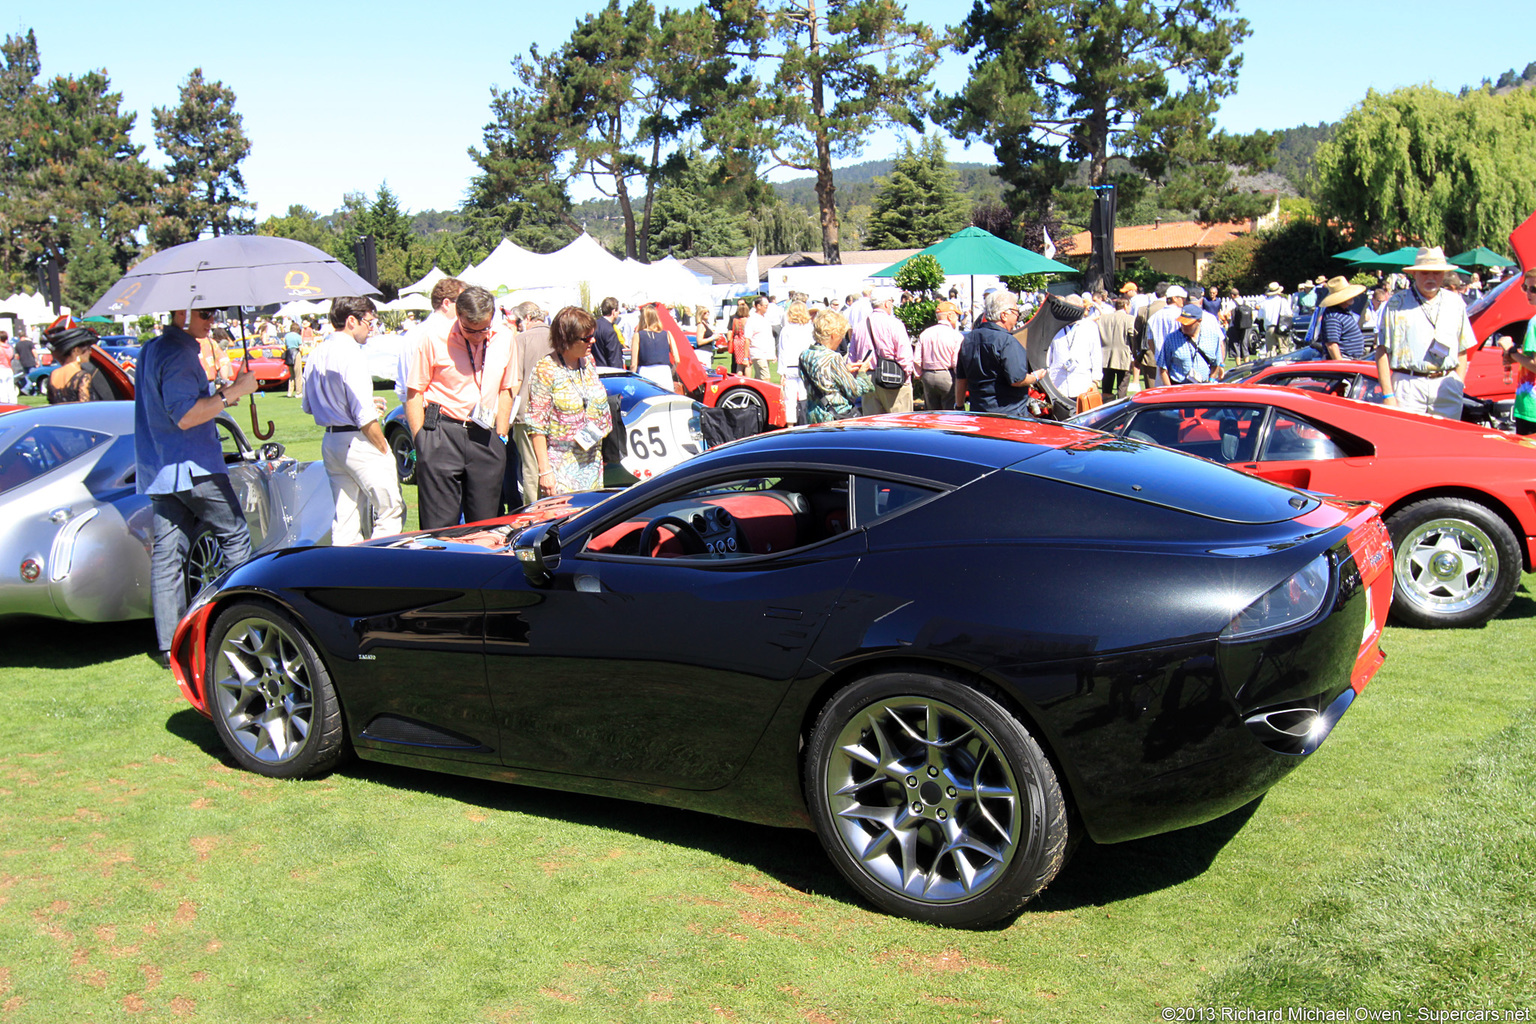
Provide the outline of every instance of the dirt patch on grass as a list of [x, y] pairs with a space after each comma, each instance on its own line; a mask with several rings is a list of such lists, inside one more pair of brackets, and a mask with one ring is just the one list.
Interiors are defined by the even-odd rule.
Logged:
[[182, 901], [173, 915], [172, 919], [176, 924], [186, 925], [192, 923], [197, 918], [197, 905], [191, 901]]
[[571, 994], [554, 987], [541, 987], [539, 990], [540, 994], [546, 997], [567, 1003], [575, 1003], [579, 1001], [577, 997]]
[[999, 970], [1001, 966], [977, 957], [969, 957], [957, 950], [948, 949], [937, 953], [920, 953], [910, 950], [888, 950], [876, 955], [874, 959], [877, 964], [895, 963], [906, 969], [933, 972], [966, 972], [974, 970]]
[[196, 1010], [196, 1001], [184, 996], [177, 996], [170, 1001], [169, 1008], [174, 1016], [183, 1018], [192, 1016]]
[[218, 845], [225, 841], [223, 837], [215, 836], [200, 836], [189, 839], [189, 844], [197, 854], [199, 861], [206, 861], [210, 859], [211, 853]]

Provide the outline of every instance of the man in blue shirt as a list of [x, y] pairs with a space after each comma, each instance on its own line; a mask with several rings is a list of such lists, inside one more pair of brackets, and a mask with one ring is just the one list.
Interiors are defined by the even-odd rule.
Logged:
[[1017, 326], [1019, 315], [1016, 295], [999, 289], [988, 294], [985, 303], [985, 317], [963, 340], [958, 351], [954, 396], [957, 409], [964, 409], [969, 398], [971, 412], [994, 412], [1017, 416], [1027, 414], [1029, 385], [1035, 381], [1029, 374], [1028, 360], [1024, 347], [1011, 332]]
[[208, 378], [199, 360], [199, 341], [208, 336], [218, 310], [176, 311], [164, 333], [143, 348], [137, 370], [135, 404], [136, 491], [150, 496], [152, 509], [151, 595], [157, 636], [156, 662], [167, 667], [173, 632], [187, 604], [185, 575], [192, 541], [203, 526], [211, 530], [220, 547], [223, 567], [231, 568], [250, 558], [250, 535], [228, 476], [214, 419], [224, 409], [257, 390], [257, 378], [248, 370], [210, 394]]
[[1221, 349], [1223, 338], [1218, 321], [1194, 304], [1186, 304], [1177, 319], [1178, 329], [1169, 336], [1157, 354], [1160, 385], [1207, 382], [1221, 378]]

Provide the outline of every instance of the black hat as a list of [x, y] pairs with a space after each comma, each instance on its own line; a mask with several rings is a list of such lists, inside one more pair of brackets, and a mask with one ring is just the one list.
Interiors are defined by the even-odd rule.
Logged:
[[56, 361], [62, 362], [71, 351], [79, 347], [95, 345], [97, 341], [96, 335], [88, 329], [72, 321], [51, 328], [44, 332], [43, 339], [49, 346]]
[[1067, 301], [1053, 294], [1048, 294], [1046, 300], [1051, 314], [1059, 321], [1065, 323], [1072, 323], [1082, 319], [1086, 312], [1084, 307]]

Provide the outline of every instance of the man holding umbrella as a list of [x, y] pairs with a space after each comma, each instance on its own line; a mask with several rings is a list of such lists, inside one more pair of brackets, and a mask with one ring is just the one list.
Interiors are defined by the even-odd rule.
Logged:
[[250, 558], [251, 544], [248, 529], [225, 467], [221, 443], [213, 421], [222, 410], [257, 390], [257, 379], [248, 369], [210, 394], [208, 378], [199, 360], [199, 342], [209, 336], [217, 309], [176, 310], [164, 333], [144, 347], [137, 370], [135, 405], [136, 488], [150, 497], [153, 513], [151, 571], [151, 594], [157, 641], [155, 661], [167, 668], [173, 632], [186, 607], [185, 572], [192, 542], [200, 522], [212, 529], [227, 569]]

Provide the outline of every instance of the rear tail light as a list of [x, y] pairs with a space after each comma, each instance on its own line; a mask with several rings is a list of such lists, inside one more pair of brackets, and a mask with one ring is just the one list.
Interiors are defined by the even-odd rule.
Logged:
[[1327, 555], [1319, 555], [1300, 570], [1235, 615], [1221, 635], [1227, 638], [1247, 637], [1303, 622], [1315, 616], [1327, 600], [1331, 578], [1330, 564]]

